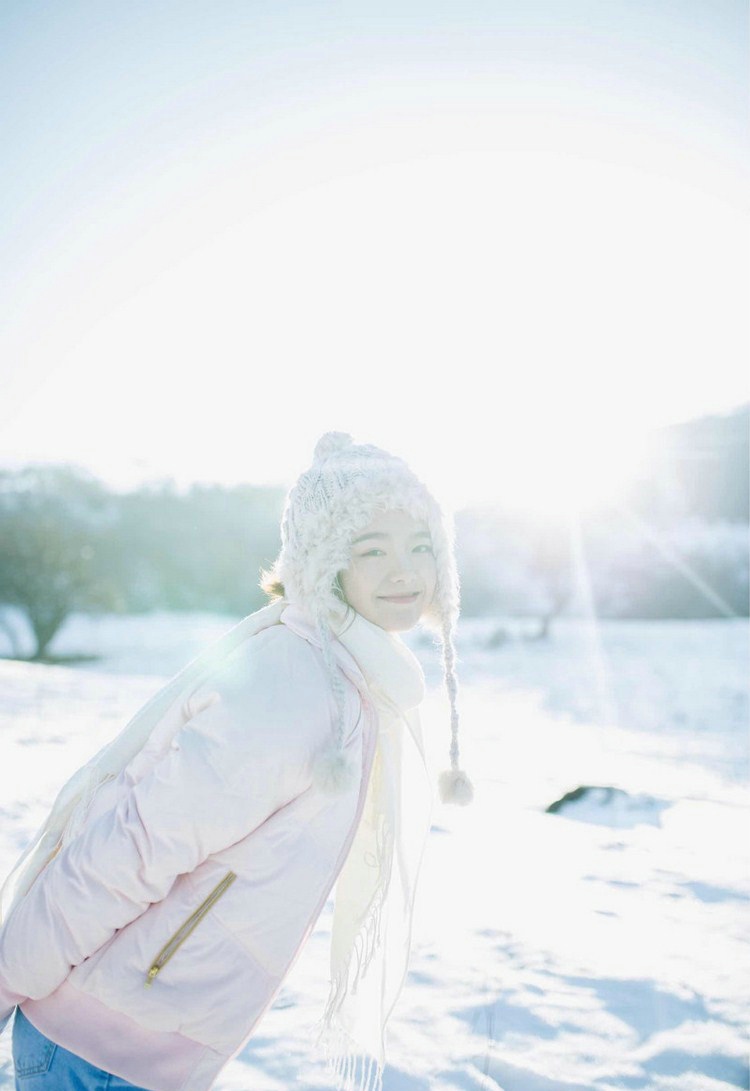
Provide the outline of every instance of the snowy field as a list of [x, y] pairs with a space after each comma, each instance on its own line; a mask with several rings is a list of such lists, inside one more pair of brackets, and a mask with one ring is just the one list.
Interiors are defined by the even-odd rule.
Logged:
[[[458, 641], [462, 763], [474, 780], [477, 799], [465, 810], [436, 803], [417, 894], [410, 973], [389, 1026], [389, 1060], [383, 1091], [605, 1091], [610, 1088], [704, 1091], [749, 1087], [748, 1038], [750, 845], [748, 835], [748, 624], [742, 620], [706, 622], [558, 621], [547, 642], [527, 639], [532, 623], [499, 620], [463, 621]], [[147, 617], [72, 618], [53, 644], [55, 654], [87, 653], [101, 657], [62, 667], [0, 660], [1, 787], [0, 868], [3, 878], [42, 821], [63, 780], [120, 728], [162, 683], [238, 618], [161, 613]], [[216, 1091], [281, 1091], [330, 1087], [310, 1034], [327, 996], [328, 946], [333, 902], [330, 898], [314, 933], [246, 1049], [221, 1073]], [[415, 632], [406, 637], [421, 659], [429, 682], [422, 718], [433, 778], [448, 763], [449, 704], [441, 684], [438, 651]], [[11, 1022], [0, 1039], [0, 1088], [13, 1087], [10, 1047]], [[598, 787], [551, 814], [546, 806], [583, 784]]]

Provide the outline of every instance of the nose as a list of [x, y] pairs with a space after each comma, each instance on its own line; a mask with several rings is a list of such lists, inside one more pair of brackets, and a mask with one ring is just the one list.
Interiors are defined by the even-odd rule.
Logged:
[[415, 581], [416, 568], [413, 560], [410, 556], [398, 557], [395, 562], [388, 581], [399, 586], [405, 585], [412, 587]]

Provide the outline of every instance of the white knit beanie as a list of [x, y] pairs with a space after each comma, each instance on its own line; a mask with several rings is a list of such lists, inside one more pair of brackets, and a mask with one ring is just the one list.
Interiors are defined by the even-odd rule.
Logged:
[[371, 444], [355, 444], [348, 433], [334, 431], [325, 433], [317, 443], [310, 468], [303, 472], [287, 495], [281, 522], [282, 549], [269, 572], [264, 573], [263, 586], [282, 583], [286, 600], [300, 604], [315, 621], [339, 713], [336, 734], [329, 747], [320, 753], [315, 768], [315, 780], [321, 789], [334, 794], [352, 785], [360, 773], [344, 752], [344, 688], [331, 651], [332, 631], [329, 618], [341, 614], [343, 600], [337, 574], [349, 567], [353, 539], [381, 510], [400, 509], [428, 523], [438, 573], [434, 598], [423, 614], [420, 622], [441, 640], [443, 673], [451, 708], [450, 768], [440, 774], [438, 784], [441, 802], [465, 805], [473, 800], [473, 786], [467, 774], [459, 768], [456, 656], [454, 635], [459, 613], [459, 584], [454, 555], [454, 529], [452, 520], [404, 461]]

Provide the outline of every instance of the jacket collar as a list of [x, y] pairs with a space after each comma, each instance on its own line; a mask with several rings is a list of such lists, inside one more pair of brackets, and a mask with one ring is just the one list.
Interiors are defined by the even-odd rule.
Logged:
[[[317, 626], [310, 614], [299, 603], [289, 603], [283, 608], [278, 620], [283, 623], [291, 630], [319, 649], [322, 645]], [[344, 672], [357, 687], [360, 691], [369, 696], [366, 678], [355, 659], [337, 639], [332, 642], [332, 649], [337, 661]]]
[[[339, 664], [360, 689], [364, 686], [373, 696], [377, 705], [384, 700], [394, 703], [401, 712], [417, 707], [425, 697], [425, 676], [417, 658], [400, 637], [371, 622], [358, 612], [350, 608], [346, 617], [329, 617], [329, 623], [335, 638], [331, 643], [332, 650]], [[298, 603], [289, 603], [278, 619], [318, 648], [322, 646], [317, 625], [307, 610]]]

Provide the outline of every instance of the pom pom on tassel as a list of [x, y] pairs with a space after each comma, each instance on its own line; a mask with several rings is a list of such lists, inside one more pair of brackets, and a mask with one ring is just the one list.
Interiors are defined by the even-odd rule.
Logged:
[[346, 755], [344, 751], [339, 749], [334, 741], [319, 752], [314, 764], [313, 773], [314, 782], [321, 791], [328, 795], [337, 795], [342, 794], [350, 790], [358, 784], [361, 772], [354, 760]]
[[473, 785], [465, 771], [458, 769], [443, 770], [439, 777], [438, 783], [441, 802], [449, 804], [466, 805], [472, 802], [474, 794]]

